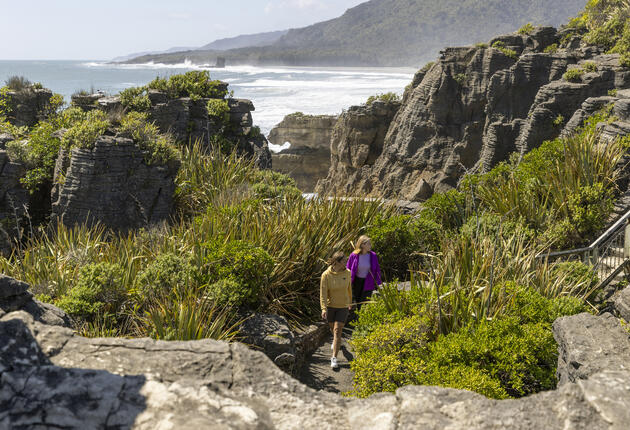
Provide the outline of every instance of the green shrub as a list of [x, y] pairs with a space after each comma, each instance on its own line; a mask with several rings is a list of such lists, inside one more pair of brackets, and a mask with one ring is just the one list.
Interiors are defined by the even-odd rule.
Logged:
[[374, 102], [377, 101], [381, 101], [387, 103], [396, 102], [400, 101], [400, 96], [397, 94], [393, 92], [390, 92], [386, 93], [381, 93], [368, 97], [367, 102], [366, 100], [366, 105], [369, 106]]
[[504, 42], [500, 41], [495, 41], [492, 45], [493, 48], [497, 49], [503, 53], [505, 55], [511, 58], [516, 60], [519, 57], [516, 51], [513, 50], [506, 47]]
[[145, 87], [133, 87], [124, 90], [120, 92], [119, 96], [122, 104], [127, 110], [136, 111], [142, 112], [147, 111], [151, 108], [151, 103], [149, 98]]
[[32, 83], [26, 78], [22, 76], [15, 75], [9, 77], [5, 82], [6, 86], [11, 90], [16, 91], [22, 91], [30, 89], [32, 87]]
[[28, 142], [27, 171], [25, 176], [19, 180], [32, 194], [45, 184], [51, 183], [57, 158], [61, 144], [61, 140], [53, 135], [56, 130], [54, 126], [48, 122], [41, 122], [30, 132]]
[[355, 358], [351, 363], [351, 368], [354, 373], [354, 387], [353, 394], [362, 397], [367, 397], [371, 394], [388, 391], [392, 392], [402, 386], [416, 383], [423, 370], [422, 362], [420, 358], [426, 349], [431, 336], [429, 328], [423, 321], [420, 316], [410, 316], [390, 324], [385, 324], [380, 326], [367, 336], [361, 338], [353, 339], [352, 344], [355, 354]]
[[290, 177], [288, 175], [270, 170], [258, 170], [253, 174], [252, 183], [252, 190], [256, 198], [268, 200], [275, 200], [285, 198], [293, 198], [300, 197], [302, 193], [296, 186], [295, 181]]
[[449, 388], [472, 391], [494, 399], [504, 399], [509, 397], [506, 391], [501, 385], [500, 379], [491, 376], [483, 370], [470, 366], [456, 364], [451, 366], [436, 366], [427, 372], [420, 380], [423, 385], [439, 386]]
[[597, 64], [595, 62], [591, 61], [587, 61], [582, 64], [582, 69], [586, 72], [588, 73], [597, 72], [598, 68]]
[[89, 320], [93, 319], [99, 314], [103, 315], [111, 312], [115, 312], [125, 299], [126, 293], [123, 282], [124, 270], [120, 265], [109, 263], [94, 263], [81, 267], [76, 282], [66, 295], [60, 298], [55, 304], [71, 316]]
[[136, 144], [144, 151], [146, 152], [145, 159], [148, 165], [164, 165], [180, 158], [180, 154], [169, 136], [160, 134], [158, 127], [154, 124], [148, 122], [148, 114], [139, 112], [132, 111], [125, 115], [121, 120], [119, 133], [133, 139]]
[[166, 79], [159, 77], [149, 83], [145, 88], [153, 89], [165, 92], [171, 98], [189, 97], [193, 100], [198, 100], [201, 98], [224, 98], [227, 94], [227, 90], [221, 81], [211, 80], [210, 75], [208, 71], [190, 71], [183, 74], [173, 75]]
[[466, 195], [462, 192], [455, 190], [451, 190], [445, 193], [438, 193], [434, 194], [422, 204], [422, 208], [421, 217], [433, 221], [447, 229], [457, 229], [464, 223], [467, 218], [466, 207]]
[[483, 212], [482, 214], [470, 216], [460, 230], [461, 235], [472, 238], [477, 237], [507, 238], [516, 235], [523, 235], [528, 242], [533, 240], [536, 236], [536, 232], [532, 229], [521, 219], [506, 218], [504, 219], [499, 215], [489, 212]]
[[[227, 291], [230, 287], [239, 288], [238, 303], [230, 303], [236, 305], [255, 305], [260, 298], [260, 293], [263, 287], [268, 284], [271, 273], [274, 267], [274, 262], [270, 255], [262, 248], [239, 240], [222, 243], [216, 242], [204, 245], [207, 253], [203, 269], [209, 284], [214, 284], [219, 281], [227, 279], [232, 280], [235, 284], [224, 282], [214, 287]], [[209, 292], [223, 297], [218, 290], [211, 290]]]
[[616, 53], [620, 54], [620, 64], [626, 67], [630, 67], [630, 23], [625, 23], [624, 30], [621, 36], [617, 41], [616, 45], [609, 51], [612, 53]]
[[67, 130], [63, 137], [62, 142], [65, 148], [70, 148], [74, 147], [83, 148], [93, 148], [94, 145], [98, 137], [103, 135], [109, 125], [109, 121], [108, 121], [105, 113], [99, 110], [93, 110], [86, 114], [85, 119], [77, 122]]
[[531, 23], [527, 23], [518, 30], [518, 34], [527, 35], [528, 35], [532, 34], [535, 30], [535, 28], [533, 24]]
[[558, 51], [558, 47], [559, 48], [557, 43], [553, 43], [545, 48], [543, 52], [545, 53], [552, 54], [556, 53]]
[[552, 123], [554, 127], [559, 127], [563, 125], [565, 120], [564, 116], [560, 114], [553, 120], [553, 122]]
[[611, 212], [613, 208], [613, 203], [612, 190], [608, 189], [601, 183], [592, 184], [580, 187], [567, 196], [570, 218], [576, 231], [583, 237], [587, 237], [591, 234], [596, 232], [602, 228], [608, 216]]
[[[507, 317], [499, 320], [485, 322], [442, 337], [430, 345], [427, 378], [430, 382], [434, 374], [453, 367], [462, 366], [480, 371], [497, 382], [510, 397], [520, 397], [544, 390], [554, 389], [555, 385], [555, 374], [557, 358], [557, 348], [549, 323], [534, 323], [522, 324], [518, 319]], [[497, 398], [503, 397], [502, 391], [496, 390]], [[463, 372], [464, 379], [467, 373]]]
[[608, 96], [616, 97], [618, 93], [618, 91], [616, 88], [614, 89], [609, 90], [607, 94], [608, 94]]
[[484, 49], [488, 48], [489, 45], [486, 43], [480, 42], [475, 44], [475, 47], [479, 49]]
[[227, 100], [219, 99], [209, 99], [207, 105], [207, 109], [208, 115], [212, 118], [216, 120], [220, 123], [225, 123], [229, 121], [229, 115], [230, 109]]
[[240, 282], [231, 278], [225, 278], [211, 284], [207, 288], [207, 295], [220, 307], [238, 307], [253, 302], [251, 291]]
[[189, 286], [194, 284], [193, 280], [198, 275], [195, 269], [186, 258], [171, 253], [161, 254], [144, 269], [137, 276], [135, 284], [143, 299], [153, 298], [157, 296], [162, 297], [172, 297], [176, 296], [183, 297]]
[[459, 74], [454, 75], [453, 79], [461, 86], [463, 86], [467, 80], [467, 75], [462, 73], [457, 73]]
[[377, 217], [368, 229], [367, 234], [372, 240], [374, 250], [378, 253], [380, 265], [388, 279], [408, 279], [410, 266], [419, 266], [424, 259], [418, 253], [435, 253], [439, 248], [439, 244], [441, 229], [440, 225], [433, 221], [426, 219], [415, 220], [405, 215], [395, 215], [387, 217]]

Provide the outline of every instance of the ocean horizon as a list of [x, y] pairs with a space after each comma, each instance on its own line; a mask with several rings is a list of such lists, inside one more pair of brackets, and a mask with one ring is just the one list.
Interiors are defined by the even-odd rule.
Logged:
[[229, 83], [229, 89], [234, 91], [234, 97], [252, 100], [256, 109], [253, 113], [254, 122], [265, 135], [288, 114], [299, 111], [305, 114], [338, 114], [350, 106], [364, 103], [370, 95], [389, 92], [402, 93], [413, 77], [415, 69], [399, 68], [335, 67], [231, 66], [221, 69], [200, 66], [187, 62], [180, 64], [120, 64], [96, 60], [0, 60], [0, 87], [11, 75], [23, 76], [33, 82], [41, 82], [43, 86], [63, 95], [66, 103], [70, 102], [71, 95], [80, 90], [101, 91], [110, 94], [115, 94], [127, 88], [144, 85], [158, 76], [164, 77], [192, 70], [209, 70], [212, 77]]

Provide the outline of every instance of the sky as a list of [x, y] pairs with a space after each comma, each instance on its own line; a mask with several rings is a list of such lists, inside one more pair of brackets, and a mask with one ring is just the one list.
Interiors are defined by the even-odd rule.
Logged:
[[367, 0], [122, 0], [0, 0], [1, 21], [0, 28], [0, 60], [46, 60], [57, 59], [106, 60], [118, 56], [141, 51], [164, 50], [176, 46], [201, 46], [220, 38], [301, 27], [340, 16], [345, 10]]

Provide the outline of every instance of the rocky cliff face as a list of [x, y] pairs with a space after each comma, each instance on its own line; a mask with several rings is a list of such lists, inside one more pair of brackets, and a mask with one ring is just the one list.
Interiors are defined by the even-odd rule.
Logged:
[[179, 168], [179, 161], [174, 161], [169, 165], [148, 165], [144, 159], [144, 154], [132, 140], [118, 137], [102, 136], [96, 142], [93, 149], [73, 148], [70, 154], [62, 149], [56, 164], [54, 180], [55, 185], [52, 192], [52, 216], [69, 226], [86, 223], [92, 225], [98, 222], [114, 229], [124, 231], [168, 219], [171, 213], [175, 186], [174, 180]]
[[370, 105], [354, 106], [342, 113], [333, 130], [330, 144], [331, 160], [331, 165], [328, 175], [317, 184], [316, 192], [320, 193], [339, 194], [344, 195], [370, 192], [374, 185], [369, 178], [371, 169], [382, 153], [384, 145], [384, 140], [392, 120], [400, 108], [400, 103], [376, 101]]
[[[333, 155], [331, 170], [322, 191], [332, 190], [330, 183], [338, 183], [345, 190], [422, 201], [435, 192], [443, 192], [455, 186], [467, 170], [487, 171], [514, 152], [524, 153], [540, 145], [543, 141], [559, 136], [566, 123], [588, 98], [606, 96], [610, 90], [627, 88], [630, 84], [630, 69], [620, 67], [618, 55], [604, 55], [597, 48], [579, 46], [579, 40], [572, 40], [566, 49], [544, 52], [547, 47], [558, 43], [563, 34], [550, 27], [541, 27], [530, 35], [511, 34], [491, 40], [490, 47], [449, 48], [442, 52], [439, 60], [428, 70], [418, 74], [404, 95], [403, 103], [388, 128], [382, 152], [374, 162], [355, 166], [360, 175], [349, 177], [343, 160], [335, 154], [351, 153], [355, 145], [352, 139], [342, 139]], [[570, 68], [583, 68], [584, 74], [573, 83], [563, 79], [563, 74]], [[355, 132], [349, 123], [345, 135], [352, 136]]]
[[295, 180], [299, 188], [305, 192], [312, 192], [318, 180], [326, 177], [330, 166], [330, 143], [333, 129], [337, 120], [337, 116], [327, 115], [314, 115], [292, 114], [287, 116], [271, 130], [267, 140], [276, 145], [282, 145], [286, 142], [292, 144], [290, 148], [272, 155], [272, 161], [273, 169], [279, 172], [287, 174]]
[[[206, 107], [209, 99], [203, 98], [196, 100], [186, 97], [170, 99], [166, 93], [154, 90], [150, 90], [148, 94], [151, 106], [148, 112], [150, 120], [156, 124], [162, 133], [169, 133], [178, 141], [185, 144], [191, 142], [200, 141], [209, 146], [217, 134], [234, 142], [239, 153], [254, 158], [257, 166], [261, 168], [271, 168], [271, 156], [266, 139], [253, 124], [251, 112], [255, 110], [253, 102], [243, 99], [227, 99], [229, 108], [229, 125], [226, 130], [221, 130], [221, 126], [213, 122], [209, 117]], [[97, 94], [73, 97], [73, 104], [87, 111], [98, 108], [107, 112], [124, 111], [118, 96], [109, 97], [103, 94]], [[225, 89], [229, 84], [224, 84]]]
[[8, 119], [11, 124], [18, 126], [26, 126], [31, 127], [37, 124], [41, 120], [45, 119], [49, 109], [50, 104], [50, 100], [53, 94], [50, 89], [29, 87], [19, 91], [9, 91], [7, 95], [9, 102], [9, 110]]
[[21, 225], [24, 221], [24, 217], [27, 212], [29, 201], [29, 194], [19, 181], [24, 176], [26, 169], [24, 165], [10, 160], [5, 150], [0, 150], [0, 254], [7, 256], [11, 253], [13, 240], [19, 236], [21, 230], [26, 225]]

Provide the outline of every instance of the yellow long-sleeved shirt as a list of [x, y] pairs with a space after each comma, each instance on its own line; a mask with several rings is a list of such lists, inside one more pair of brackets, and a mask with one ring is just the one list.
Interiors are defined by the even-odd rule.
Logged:
[[320, 289], [320, 302], [322, 311], [326, 311], [327, 307], [338, 308], [346, 308], [350, 306], [352, 298], [351, 273], [348, 269], [338, 272], [333, 271], [330, 266], [321, 276]]

